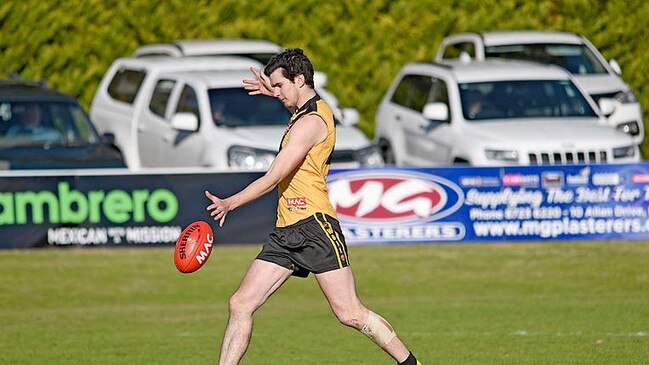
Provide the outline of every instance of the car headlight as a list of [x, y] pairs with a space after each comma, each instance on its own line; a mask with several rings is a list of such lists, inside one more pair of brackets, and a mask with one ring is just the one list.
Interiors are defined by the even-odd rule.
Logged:
[[618, 92], [620, 93], [615, 94], [614, 99], [623, 104], [633, 103], [637, 103], [638, 101], [637, 97], [634, 92], [630, 89], [629, 90]]
[[518, 162], [518, 152], [515, 150], [500, 150], [486, 149], [485, 154], [486, 158], [490, 160], [494, 160], [512, 162]]
[[628, 146], [616, 148], [613, 149], [613, 157], [616, 159], [631, 157], [635, 156], [636, 150], [635, 146], [631, 145], [632, 146]]
[[362, 166], [367, 167], [380, 167], [384, 166], [384, 161], [380, 149], [376, 146], [370, 146], [357, 151], [358, 160]]
[[631, 121], [633, 122], [622, 123], [615, 128], [623, 132], [632, 136], [636, 136], [639, 135], [640, 131], [639, 124], [635, 121]]
[[272, 151], [262, 150], [247, 147], [237, 146], [233, 146], [228, 151], [228, 161], [230, 167], [249, 170], [259, 170], [268, 169], [276, 156], [276, 153]]

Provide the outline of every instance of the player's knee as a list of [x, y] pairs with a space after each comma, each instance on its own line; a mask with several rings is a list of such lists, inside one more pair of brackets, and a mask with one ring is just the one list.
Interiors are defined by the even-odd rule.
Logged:
[[346, 308], [335, 310], [335, 314], [340, 323], [346, 326], [354, 328], [360, 330], [363, 326], [363, 320], [366, 315], [362, 309], [363, 308], [354, 309]]
[[231, 314], [236, 315], [249, 315], [253, 313], [256, 308], [256, 306], [242, 294], [236, 291], [230, 298], [229, 303], [229, 309]]

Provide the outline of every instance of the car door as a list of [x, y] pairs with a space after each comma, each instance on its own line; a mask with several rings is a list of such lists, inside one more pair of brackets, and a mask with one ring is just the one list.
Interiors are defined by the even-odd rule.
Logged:
[[434, 102], [443, 102], [448, 106], [448, 94], [445, 83], [441, 80], [427, 75], [405, 75], [396, 90], [393, 98], [398, 104], [394, 117], [402, 131], [404, 143], [402, 147], [404, 164], [421, 166], [442, 164], [448, 162], [449, 150], [449, 142], [442, 139], [450, 133], [450, 120], [440, 121], [431, 121], [423, 117], [422, 111], [425, 105]]
[[170, 120], [176, 113], [190, 113], [195, 115], [198, 120], [198, 128], [194, 131], [179, 130], [171, 127], [165, 133], [163, 146], [161, 156], [164, 160], [164, 165], [170, 167], [194, 167], [201, 166], [205, 139], [201, 137], [201, 133], [207, 132], [207, 126], [203, 125], [205, 121], [201, 119], [201, 114], [199, 105], [207, 105], [207, 100], [200, 104], [199, 95], [196, 88], [189, 84], [179, 85], [179, 93], [172, 100], [171, 112], [169, 116]]
[[172, 130], [168, 116], [169, 102], [172, 94], [178, 82], [169, 78], [160, 78], [156, 83], [150, 98], [143, 109], [141, 115], [138, 119], [137, 133], [139, 154], [142, 167], [163, 167], [168, 165], [163, 157], [163, 151], [166, 146], [166, 140], [172, 132]]
[[441, 78], [431, 77], [432, 83], [431, 91], [427, 104], [440, 103], [446, 105], [448, 112], [448, 118], [445, 120], [431, 120], [425, 119], [427, 124], [424, 128], [424, 138], [429, 142], [421, 153], [422, 159], [429, 155], [434, 164], [444, 165], [454, 163], [451, 160], [452, 151], [457, 138], [453, 132], [452, 124], [452, 112], [449, 97], [448, 83]]

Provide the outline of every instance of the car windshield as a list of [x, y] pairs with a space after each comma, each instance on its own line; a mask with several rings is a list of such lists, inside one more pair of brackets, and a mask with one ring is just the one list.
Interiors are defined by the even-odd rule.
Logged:
[[80, 106], [72, 102], [54, 101], [16, 101], [0, 100], [0, 148], [54, 145], [65, 145], [69, 146], [84, 145], [90, 143], [98, 143], [99, 139], [86, 114]]
[[216, 124], [230, 127], [249, 126], [272, 125], [286, 125], [292, 115], [277, 98], [261, 96], [252, 96], [248, 95], [248, 91], [241, 87], [237, 88], [228, 88], [210, 89], [208, 93], [210, 102], [213, 120]]
[[557, 65], [562, 67], [574, 74], [602, 74], [607, 72], [605, 67], [591, 50], [582, 44], [517, 44], [513, 45], [507, 45], [489, 46], [485, 48], [485, 57], [490, 58], [503, 58], [525, 60]]
[[597, 115], [586, 99], [570, 80], [524, 80], [522, 81], [508, 81], [469, 83], [464, 83], [459, 85], [463, 114], [466, 120], [471, 121], [499, 119], [528, 118], [577, 117], [596, 117]]

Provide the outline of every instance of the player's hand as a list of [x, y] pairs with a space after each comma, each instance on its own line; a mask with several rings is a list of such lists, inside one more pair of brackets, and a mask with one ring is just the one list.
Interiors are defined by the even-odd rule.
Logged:
[[215, 221], [219, 221], [219, 226], [222, 227], [228, 212], [230, 211], [230, 205], [226, 199], [221, 199], [213, 195], [209, 191], [205, 191], [205, 196], [213, 203], [208, 205], [206, 210], [211, 211], [210, 214]]
[[242, 80], [245, 85], [244, 87], [248, 92], [249, 95], [264, 95], [274, 97], [274, 92], [269, 79], [262, 71], [257, 69], [253, 67], [250, 67], [250, 71], [252, 72], [256, 79], [246, 79]]

